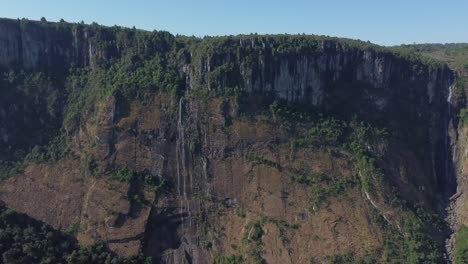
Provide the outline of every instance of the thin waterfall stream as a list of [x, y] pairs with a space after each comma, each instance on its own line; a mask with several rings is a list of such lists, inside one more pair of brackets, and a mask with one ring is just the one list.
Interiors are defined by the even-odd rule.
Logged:
[[457, 182], [453, 164], [453, 153], [455, 152], [452, 148], [450, 134], [450, 130], [454, 128], [451, 127], [453, 119], [453, 105], [452, 107], [453, 92], [454, 86], [452, 81], [449, 86], [449, 92], [447, 98], [447, 104], [445, 135], [446, 142], [445, 143], [445, 153], [446, 157], [445, 164], [445, 184], [444, 188], [445, 220], [448, 226], [448, 236], [445, 242], [446, 254], [446, 259], [447, 263], [453, 263], [453, 252], [454, 236], [457, 224], [456, 210], [455, 207], [456, 198], [458, 197], [457, 192]]

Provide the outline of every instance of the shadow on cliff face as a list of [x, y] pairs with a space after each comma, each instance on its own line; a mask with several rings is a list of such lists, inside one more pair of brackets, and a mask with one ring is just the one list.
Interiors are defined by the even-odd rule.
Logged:
[[143, 251], [145, 255], [154, 257], [156, 259], [163, 258], [164, 252], [171, 249], [178, 249], [182, 243], [181, 238], [178, 234], [177, 230], [187, 215], [186, 213], [180, 213], [177, 208], [171, 207], [173, 208], [153, 208], [152, 212], [148, 221], [147, 228], [146, 237]]

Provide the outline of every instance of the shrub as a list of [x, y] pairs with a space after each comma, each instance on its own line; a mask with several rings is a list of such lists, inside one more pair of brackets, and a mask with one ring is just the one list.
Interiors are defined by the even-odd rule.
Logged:
[[228, 256], [216, 256], [213, 262], [215, 264], [239, 264], [244, 263], [242, 256], [234, 255], [232, 255]]
[[41, 162], [54, 162], [59, 160], [67, 156], [70, 152], [70, 147], [64, 135], [62, 135], [53, 139], [48, 145], [42, 146], [35, 146], [25, 158], [25, 162], [43, 163]]
[[257, 222], [253, 225], [250, 238], [254, 241], [259, 242], [261, 242], [262, 238], [264, 234], [264, 232], [261, 223]]
[[323, 203], [328, 199], [332, 197], [335, 197], [343, 193], [351, 187], [355, 185], [355, 181], [350, 178], [341, 178], [325, 186], [316, 186], [312, 187], [311, 192], [311, 202], [314, 210], [318, 210]]
[[109, 175], [111, 179], [116, 180], [120, 182], [127, 182], [127, 183], [131, 181], [135, 175], [136, 174], [127, 168], [120, 168], [118, 169], [117, 169], [109, 171]]
[[243, 242], [247, 244], [249, 246], [248, 251], [249, 251], [249, 255], [253, 257], [254, 263], [265, 263], [265, 261], [262, 257], [261, 254], [262, 256], [263, 245], [262, 240], [264, 233], [263, 227], [264, 221], [256, 221], [258, 222], [251, 223], [247, 226], [246, 231], [246, 233], [244, 233]]
[[460, 125], [463, 127], [467, 125], [468, 123], [468, 109], [466, 108], [464, 108], [460, 110], [459, 119], [460, 117]]
[[21, 173], [23, 169], [23, 165], [22, 162], [16, 162], [0, 161], [0, 181], [4, 180], [10, 177]]

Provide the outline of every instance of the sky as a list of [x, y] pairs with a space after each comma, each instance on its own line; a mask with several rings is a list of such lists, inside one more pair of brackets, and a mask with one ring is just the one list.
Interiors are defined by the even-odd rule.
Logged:
[[248, 34], [253, 33], [264, 34], [287, 33], [292, 34], [301, 33], [344, 37], [369, 41], [382, 45], [391, 45], [421, 43], [441, 43], [468, 42], [468, 0], [298, 0], [143, 0], [0, 0], [0, 17], [15, 18], [26, 18], [38, 21], [43, 16], [49, 21], [58, 21], [62, 19], [71, 22], [97, 23], [110, 26], [116, 25], [151, 30], [164, 30], [172, 33], [192, 36]]

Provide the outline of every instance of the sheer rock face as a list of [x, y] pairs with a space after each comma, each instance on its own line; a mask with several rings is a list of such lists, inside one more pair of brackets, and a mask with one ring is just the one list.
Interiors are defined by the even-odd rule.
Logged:
[[[237, 86], [250, 93], [272, 93], [278, 97], [293, 102], [312, 104], [318, 106], [328, 103], [327, 97], [335, 85], [343, 84], [350, 85], [357, 83], [373, 87], [375, 91], [396, 95], [417, 96], [424, 96], [421, 100], [426, 104], [441, 103], [448, 94], [447, 86], [450, 82], [451, 74], [447, 68], [440, 68], [433, 70], [429, 70], [420, 63], [411, 63], [388, 52], [369, 49], [365, 50], [346, 47], [335, 41], [322, 41], [321, 46], [315, 53], [295, 53], [275, 54], [272, 49], [273, 43], [266, 43], [252, 40], [252, 46], [245, 47], [245, 40], [240, 44], [231, 48], [227, 51], [212, 51], [204, 54], [195, 48], [191, 54], [192, 67], [184, 67], [189, 76], [189, 86], [193, 88], [203, 87], [216, 90]], [[221, 67], [228, 65], [232, 67], [227, 73], [218, 77], [210, 75]], [[253, 50], [258, 51], [257, 57], [252, 59], [248, 56], [243, 56], [242, 52], [249, 53]], [[434, 99], [434, 93], [446, 93], [440, 94]], [[436, 91], [435, 87], [446, 87]], [[230, 73], [233, 78], [227, 79]], [[193, 55], [199, 53], [203, 55]]]
[[79, 25], [74, 26], [43, 22], [39, 23], [26, 21], [2, 19], [0, 23], [0, 66], [6, 68], [18, 68], [28, 70], [44, 70], [42, 69], [62, 70], [67, 69], [71, 66], [80, 67], [91, 66], [95, 65], [96, 60], [109, 59], [112, 51], [97, 47], [91, 40], [97, 34], [97, 30], [88, 27], [84, 28]]
[[[257, 39], [253, 37], [251, 40], [242, 39], [229, 48], [217, 49], [216, 45], [212, 46], [210, 51], [200, 51], [196, 45], [185, 60], [192, 62], [181, 67], [187, 75], [187, 86], [192, 89], [205, 88], [218, 91], [231, 87], [238, 87], [249, 94], [269, 96], [282, 99], [298, 105], [313, 106], [317, 109], [342, 115], [355, 115], [368, 120], [386, 120], [386, 124], [402, 137], [402, 144], [420, 144], [424, 150], [423, 159], [426, 164], [426, 172], [431, 180], [431, 189], [443, 188], [447, 181], [447, 158], [452, 150], [447, 149], [447, 126], [455, 111], [448, 100], [449, 96], [449, 88], [453, 82], [453, 73], [446, 66], [432, 69], [418, 62], [406, 60], [384, 50], [350, 48], [339, 42], [331, 40], [323, 40], [315, 53], [302, 53], [294, 52], [278, 54], [272, 47], [279, 44], [270, 39]], [[216, 74], [221, 69], [222, 74]]]
[[[453, 81], [453, 73], [446, 67], [430, 69], [419, 62], [410, 62], [388, 52], [369, 49], [346, 48], [342, 43], [330, 40], [323, 40], [315, 53], [292, 53], [279, 54], [274, 52], [271, 47], [275, 45], [274, 41], [252, 38], [251, 42], [243, 39], [232, 47], [217, 50], [215, 45], [209, 52], [200, 51], [195, 46], [186, 60], [192, 62], [181, 67], [187, 76], [187, 86], [192, 89], [205, 88], [217, 91], [236, 86], [250, 94], [259, 94], [283, 99], [296, 104], [312, 106], [325, 111], [351, 114], [370, 119], [386, 119], [390, 125], [394, 125], [408, 138], [408, 142], [414, 139], [418, 141], [410, 123], [418, 127], [419, 137], [428, 139], [431, 143], [427, 151], [432, 153], [434, 161], [446, 158], [446, 154], [435, 149], [445, 149], [449, 88]], [[445, 173], [445, 168], [440, 168], [433, 162], [434, 175]], [[252, 55], [252, 50], [258, 52]], [[222, 74], [216, 74], [221, 69]]]
[[[293, 51], [279, 54], [272, 51], [276, 41], [253, 37], [249, 39], [236, 37], [228, 49], [218, 49], [215, 45], [208, 53], [195, 44], [179, 54], [178, 72], [186, 77], [186, 89], [207, 89], [219, 91], [237, 87], [248, 94], [247, 105], [241, 105], [232, 97], [206, 99], [195, 96], [176, 100], [164, 92], [151, 95], [143, 101], [121, 102], [112, 96], [100, 103], [73, 134], [69, 135], [72, 139], [75, 159], [29, 167], [23, 175], [9, 180], [0, 187], [0, 199], [7, 205], [64, 231], [77, 222], [83, 230], [77, 235], [81, 243], [86, 244], [102, 240], [108, 243], [111, 249], [123, 256], [138, 254], [139, 249], [165, 263], [211, 263], [216, 255], [244, 255], [249, 261], [257, 244], [250, 238], [253, 223], [262, 222], [265, 234], [259, 254], [270, 263], [305, 263], [338, 253], [354, 252], [360, 257], [382, 245], [382, 234], [375, 224], [370, 223], [372, 207], [356, 186], [327, 202], [326, 209], [317, 211], [310, 206], [311, 187], [293, 183], [287, 171], [251, 160], [252, 153], [287, 168], [300, 168], [306, 171], [342, 177], [353, 177], [353, 169], [348, 157], [321, 150], [301, 150], [291, 155], [290, 139], [299, 136], [263, 114], [246, 117], [241, 114], [257, 108], [262, 102], [282, 99], [297, 105], [313, 106], [323, 111], [351, 116], [355, 115], [365, 120], [384, 120], [401, 141], [395, 143], [386, 168], [390, 178], [402, 186], [403, 196], [431, 203], [436, 193], [447, 180], [446, 121], [449, 113], [447, 105], [448, 89], [452, 81], [452, 73], [445, 67], [432, 69], [420, 63], [403, 59], [387, 51], [346, 47], [337, 40], [321, 40], [316, 53]], [[23, 68], [31, 71], [66, 69], [72, 66], [93, 68], [101, 61], [118, 56], [123, 47], [116, 44], [107, 48], [94, 45], [95, 30], [90, 28], [8, 21], [0, 21], [0, 65], [4, 68]], [[144, 193], [145, 205], [136, 210], [136, 204], [125, 200], [131, 186], [109, 182], [80, 167], [90, 154], [98, 167], [114, 166], [126, 168], [172, 182], [172, 189], [154, 196], [149, 192]], [[10, 144], [17, 127], [7, 123], [8, 111], [14, 107], [0, 103], [0, 142]], [[30, 111], [18, 111], [19, 118], [29, 118]], [[398, 166], [408, 167], [408, 176], [402, 176]], [[389, 207], [384, 209], [390, 216], [399, 212]], [[52, 175], [61, 181], [51, 180]]]
[[73, 48], [71, 42], [65, 43], [61, 43], [58, 41], [60, 37], [55, 30], [49, 30], [45, 27], [32, 24], [21, 23], [16, 21], [2, 21], [0, 28], [0, 42], [2, 47], [0, 57], [0, 65], [6, 67], [17, 66], [26, 69], [34, 69], [40, 66], [52, 66], [54, 62], [61, 62], [65, 67], [69, 65], [69, 59]]

